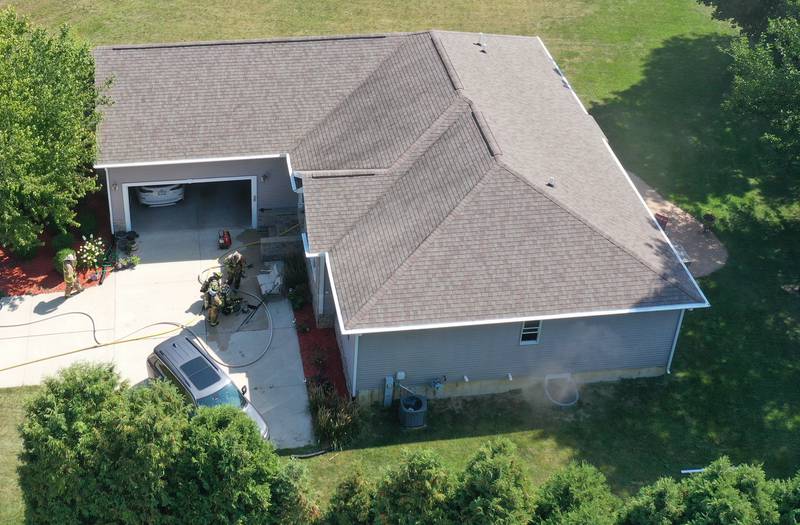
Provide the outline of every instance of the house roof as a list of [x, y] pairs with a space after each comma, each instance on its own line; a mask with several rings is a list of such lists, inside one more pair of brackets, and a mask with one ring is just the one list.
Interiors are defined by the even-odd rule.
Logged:
[[478, 46], [476, 34], [434, 31], [425, 33], [239, 43], [101, 48], [96, 51], [99, 81], [111, 72], [118, 77], [110, 95], [115, 99], [100, 130], [101, 163], [288, 152], [304, 181], [308, 238], [312, 251], [327, 252], [342, 327], [346, 332], [641, 309], [708, 305], [703, 295], [651, 215], [612, 152], [600, 128], [583, 107], [538, 37], [485, 36], [487, 47]]

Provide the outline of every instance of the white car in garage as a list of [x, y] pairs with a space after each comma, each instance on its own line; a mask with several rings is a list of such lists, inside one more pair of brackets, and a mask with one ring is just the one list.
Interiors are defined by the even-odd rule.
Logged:
[[172, 184], [170, 185], [139, 186], [135, 188], [137, 197], [140, 203], [147, 206], [153, 207], [173, 205], [180, 201], [184, 198], [184, 194], [185, 190], [183, 184]]

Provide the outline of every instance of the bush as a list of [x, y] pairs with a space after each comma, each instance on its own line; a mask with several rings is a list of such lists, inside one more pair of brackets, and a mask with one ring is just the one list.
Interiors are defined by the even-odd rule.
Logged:
[[295, 287], [289, 288], [287, 296], [290, 302], [294, 311], [301, 309], [306, 303], [308, 301], [309, 291], [307, 283], [298, 283]]
[[169, 382], [153, 381], [148, 387], [129, 389], [109, 365], [75, 365], [48, 379], [26, 408], [26, 416], [20, 428], [23, 441], [19, 478], [29, 523], [233, 523], [307, 523], [317, 518], [318, 510], [307, 498], [307, 485], [302, 470], [292, 463], [285, 467], [269, 444], [262, 440], [254, 423], [239, 409], [228, 406], [198, 409], [195, 414], [177, 389]]
[[400, 465], [392, 470], [388, 471], [378, 486], [375, 498], [375, 523], [383, 525], [395, 524], [400, 525], [428, 523], [445, 524], [454, 522], [450, 510], [453, 485], [450, 475], [442, 466], [438, 458], [429, 450], [411, 452], [405, 451]]
[[120, 386], [120, 379], [111, 366], [101, 365], [75, 365], [62, 371], [58, 377], [45, 379], [43, 386], [25, 406], [26, 416], [20, 427], [23, 448], [20, 454], [19, 482], [26, 509], [27, 523], [77, 523], [87, 521], [89, 509], [84, 502], [94, 499], [95, 488], [92, 482], [97, 478], [95, 469], [91, 464], [94, 450], [93, 429], [99, 427], [104, 407]]
[[67, 248], [71, 248], [75, 242], [75, 237], [70, 233], [66, 232], [64, 233], [60, 233], [54, 236], [51, 242], [53, 249], [57, 252], [63, 249]]
[[287, 288], [294, 288], [302, 284], [307, 284], [308, 280], [306, 261], [305, 257], [298, 254], [287, 256], [284, 260], [284, 283]]
[[87, 237], [92, 236], [98, 233], [98, 221], [95, 213], [91, 210], [81, 210], [77, 215], [76, 221], [79, 225], [78, 230], [83, 237]]
[[531, 524], [584, 524], [589, 525], [614, 524], [616, 517], [616, 513], [619, 503], [611, 493], [605, 477], [601, 472], [591, 465], [582, 462], [571, 464], [555, 474], [539, 488], [535, 502], [536, 506]]
[[454, 498], [459, 517], [459, 523], [468, 524], [526, 524], [532, 511], [531, 490], [530, 484], [514, 455], [516, 446], [506, 438], [485, 443], [467, 464]]
[[794, 478], [787, 480], [777, 480], [773, 482], [773, 492], [778, 508], [780, 525], [795, 525], [800, 524], [800, 471]]
[[703, 472], [688, 477], [682, 483], [686, 496], [685, 522], [702, 520], [706, 523], [714, 523], [720, 525], [745, 523], [759, 525], [777, 523], [779, 517], [777, 504], [772, 493], [774, 487], [766, 480], [762, 467], [747, 465], [732, 466], [727, 457], [722, 457], [709, 465]]
[[335, 449], [340, 449], [355, 438], [360, 429], [360, 417], [359, 408], [356, 402], [350, 399], [339, 396], [332, 384], [311, 379], [308, 383], [309, 406], [314, 424], [315, 432], [319, 441]]
[[374, 521], [373, 507], [375, 495], [375, 486], [365, 478], [362, 469], [358, 468], [340, 483], [331, 498], [326, 521], [331, 525], [371, 525]]
[[33, 243], [24, 246], [20, 246], [13, 250], [13, 254], [18, 260], [25, 261], [31, 260], [36, 257], [42, 245], [38, 243]]
[[57, 252], [53, 259], [54, 268], [59, 274], [63, 275], [63, 264], [66, 257], [71, 254], [74, 255], [75, 251], [70, 248], [63, 248]]
[[670, 525], [680, 523], [685, 511], [685, 506], [683, 490], [679, 483], [670, 478], [663, 478], [658, 480], [652, 485], [643, 487], [638, 494], [629, 500], [625, 506], [620, 521], [620, 525]]

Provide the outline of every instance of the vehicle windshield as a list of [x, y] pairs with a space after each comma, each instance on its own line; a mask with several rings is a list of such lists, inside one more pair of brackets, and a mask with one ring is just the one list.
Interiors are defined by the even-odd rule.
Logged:
[[212, 407], [214, 406], [225, 405], [237, 406], [242, 409], [246, 404], [246, 400], [233, 383], [228, 383], [219, 390], [207, 396], [198, 399], [197, 401], [198, 405]]

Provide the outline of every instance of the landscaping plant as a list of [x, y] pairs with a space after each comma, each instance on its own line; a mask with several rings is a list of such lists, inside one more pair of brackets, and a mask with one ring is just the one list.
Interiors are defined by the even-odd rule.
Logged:
[[84, 242], [79, 248], [77, 254], [78, 266], [84, 269], [94, 269], [100, 266], [103, 262], [105, 255], [105, 242], [100, 238], [95, 238], [92, 234], [87, 237], [82, 237]]
[[71, 248], [75, 242], [75, 238], [71, 233], [65, 232], [61, 232], [53, 237], [51, 242], [53, 249], [57, 252], [65, 248]]
[[314, 425], [316, 436], [320, 442], [335, 449], [340, 449], [356, 437], [360, 429], [359, 405], [353, 400], [339, 396], [332, 384], [326, 381], [316, 380], [308, 380], [308, 388], [309, 408]]
[[367, 480], [361, 468], [357, 468], [348, 475], [338, 486], [331, 498], [326, 518], [327, 523], [331, 525], [370, 525], [374, 523], [374, 509], [375, 487], [373, 483]]
[[454, 523], [451, 506], [454, 485], [450, 473], [443, 467], [438, 457], [430, 450], [413, 451], [405, 451], [399, 465], [388, 471], [378, 485], [375, 498], [375, 523], [381, 525], [442, 524]]
[[82, 197], [99, 188], [91, 169], [96, 155], [95, 129], [100, 117], [97, 107], [104, 101], [94, 78], [94, 62], [89, 45], [77, 39], [65, 25], [53, 34], [31, 25], [27, 18], [17, 15], [13, 9], [8, 8], [0, 12], [0, 166], [0, 245], [10, 248], [21, 258], [41, 244], [39, 237], [48, 223], [62, 229], [76, 225], [74, 209]]
[[527, 523], [533, 509], [532, 488], [521, 467], [520, 462], [515, 454], [516, 446], [507, 439], [496, 439], [488, 442], [481, 446], [469, 462], [461, 476], [454, 497], [454, 504], [457, 510], [459, 523], [476, 525], [488, 523], [510, 525]]
[[63, 275], [63, 267], [65, 258], [70, 254], [75, 255], [75, 251], [71, 248], [63, 248], [57, 252], [53, 259], [54, 268], [58, 273]]
[[19, 479], [25, 505], [25, 518], [28, 523], [118, 523], [122, 524], [229, 523], [310, 523], [319, 516], [316, 507], [308, 498], [304, 471], [294, 462], [287, 463], [278, 458], [271, 444], [262, 439], [254, 423], [242, 411], [233, 407], [193, 408], [170, 382], [154, 381], [146, 387], [131, 388], [119, 378], [112, 365], [78, 364], [62, 370], [57, 376], [46, 379], [26, 407], [25, 418], [20, 428], [23, 444], [20, 456]]
[[613, 525], [616, 520], [616, 515], [620, 502], [611, 492], [605, 476], [591, 464], [583, 463], [573, 463], [557, 473], [541, 486], [537, 492], [536, 505], [531, 523], [546, 525], [577, 524]]

